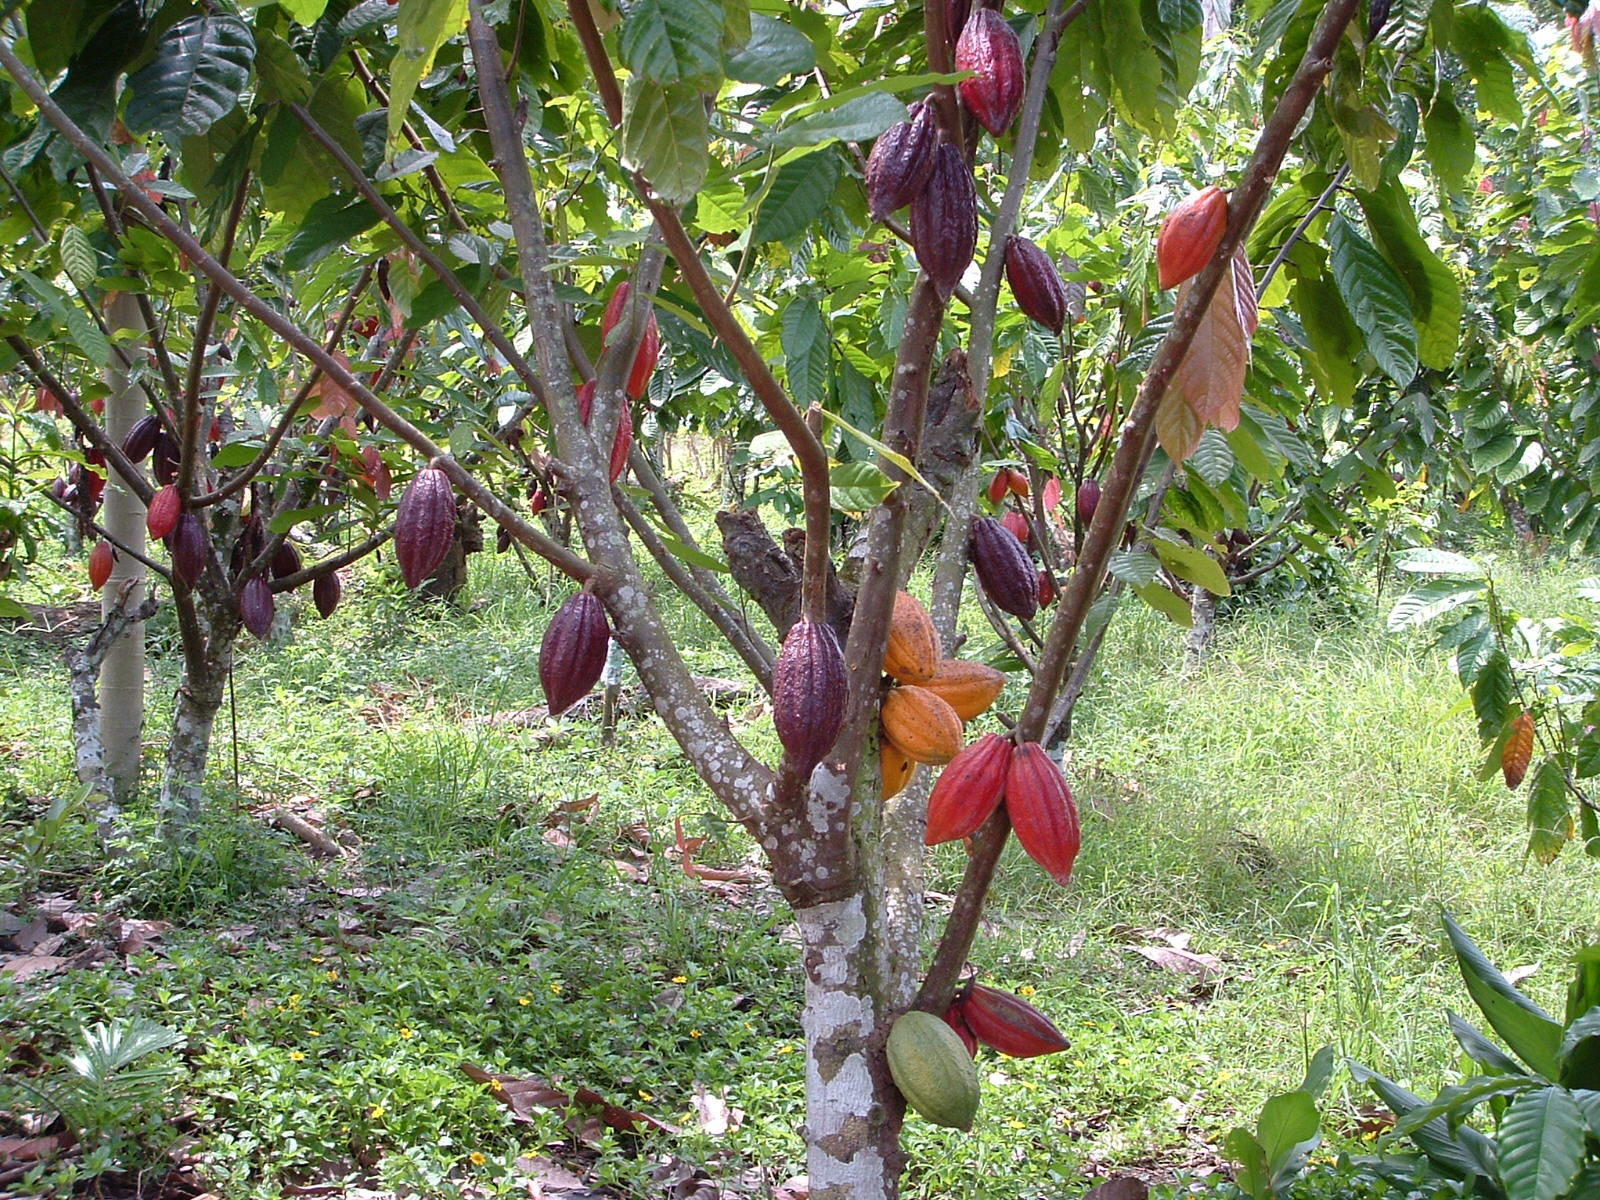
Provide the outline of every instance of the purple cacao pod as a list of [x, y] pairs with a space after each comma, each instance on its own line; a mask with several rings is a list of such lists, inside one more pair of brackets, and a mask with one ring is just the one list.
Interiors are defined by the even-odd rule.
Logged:
[[938, 142], [938, 123], [932, 104], [923, 102], [915, 105], [909, 119], [891, 126], [875, 142], [866, 166], [866, 182], [870, 213], [873, 220], [881, 220], [891, 213], [913, 202], [923, 189], [933, 171], [935, 150]]
[[437, 569], [447, 556], [454, 538], [457, 515], [456, 502], [450, 481], [442, 469], [430, 466], [419, 471], [407, 488], [400, 501], [394, 529], [396, 555], [407, 587], [416, 588]]
[[911, 239], [917, 262], [928, 273], [943, 299], [950, 296], [972, 260], [975, 250], [978, 230], [976, 189], [972, 173], [958, 148], [949, 142], [941, 142], [936, 149], [933, 171], [924, 189], [911, 204]]
[[162, 431], [159, 420], [153, 415], [147, 415], [132, 425], [123, 439], [122, 448], [124, 454], [131, 462], [141, 463], [153, 452]]
[[1038, 608], [1038, 576], [1026, 549], [1010, 531], [994, 518], [983, 517], [975, 520], [972, 530], [970, 553], [979, 583], [993, 602], [1004, 611], [1024, 619], [1032, 619]]
[[275, 612], [275, 601], [268, 581], [256, 575], [244, 584], [239, 596], [239, 611], [245, 628], [259, 640], [265, 640], [271, 628]]
[[237, 580], [260, 553], [265, 543], [265, 531], [258, 515], [251, 514], [235, 539], [230, 555], [229, 570], [231, 577]]
[[843, 654], [831, 625], [800, 619], [789, 629], [776, 663], [773, 680], [773, 717], [778, 737], [795, 769], [807, 775], [817, 766], [837, 738], [843, 722], [848, 685]]
[[278, 548], [271, 559], [270, 570], [273, 579], [281, 579], [299, 572], [302, 568], [301, 557], [293, 543], [286, 539]]
[[540, 649], [539, 668], [540, 680], [552, 717], [566, 711], [588, 694], [600, 677], [605, 664], [610, 633], [604, 605], [592, 592], [581, 591], [569, 598], [556, 613], [545, 633]]
[[313, 602], [320, 616], [325, 619], [329, 618], [336, 609], [342, 597], [342, 586], [337, 571], [333, 571], [317, 578], [313, 583]]
[[1019, 42], [1015, 33], [997, 10], [980, 6], [970, 14], [957, 42], [955, 53], [955, 66], [958, 71], [973, 71], [972, 75], [960, 81], [958, 89], [962, 101], [982, 126], [996, 137], [1002, 135], [1015, 119], [1021, 107], [1025, 85], [1025, 75]]
[[182, 513], [169, 537], [169, 550], [175, 575], [186, 586], [193, 587], [203, 571], [207, 550], [207, 539], [205, 529], [199, 517], [192, 513]]
[[159, 430], [154, 446], [153, 472], [159, 485], [165, 486], [173, 484], [177, 478], [180, 452], [177, 441], [164, 430]]
[[1086, 527], [1090, 525], [1097, 510], [1101, 494], [1101, 486], [1095, 478], [1090, 477], [1083, 480], [1076, 492], [1075, 505], [1081, 524]]
[[1013, 236], [1007, 240], [1005, 266], [1007, 279], [1019, 307], [1026, 316], [1060, 334], [1065, 323], [1067, 307], [1064, 285], [1054, 264], [1043, 250], [1029, 239]]

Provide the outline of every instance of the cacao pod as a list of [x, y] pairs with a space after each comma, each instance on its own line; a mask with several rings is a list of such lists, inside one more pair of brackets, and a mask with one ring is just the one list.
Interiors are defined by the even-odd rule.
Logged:
[[881, 713], [885, 733], [897, 749], [915, 762], [939, 765], [950, 762], [962, 749], [962, 722], [949, 704], [927, 689], [913, 685], [903, 685], [890, 690], [883, 701]]
[[978, 580], [984, 591], [996, 605], [1006, 612], [1025, 620], [1036, 615], [1038, 604], [1037, 574], [1025, 547], [1006, 527], [992, 518], [984, 517], [974, 520], [970, 550]]
[[155, 415], [147, 415], [136, 422], [130, 427], [122, 442], [122, 451], [132, 463], [142, 463], [153, 451], [161, 432], [161, 424]]
[[342, 597], [342, 585], [337, 571], [332, 571], [317, 578], [313, 583], [313, 602], [320, 616], [325, 619], [329, 618], [336, 609]]
[[1031, 494], [1031, 486], [1027, 474], [1017, 468], [1008, 468], [1006, 472], [1009, 491], [1024, 499], [1029, 498]]
[[[609, 478], [613, 483], [619, 478], [626, 466], [634, 435], [634, 426], [629, 406], [625, 403], [621, 406], [609, 458]], [[577, 395], [580, 406], [580, 417], [586, 427], [589, 423], [597, 385], [596, 381], [590, 380], [581, 385]]]
[[177, 478], [180, 452], [177, 441], [164, 430], [160, 430], [153, 451], [153, 473], [158, 484], [164, 486], [173, 484]]
[[773, 717], [779, 739], [795, 769], [806, 776], [820, 763], [838, 735], [843, 722], [848, 686], [844, 657], [833, 629], [828, 624], [802, 619], [794, 622], [785, 638], [775, 666], [773, 681]]
[[911, 1109], [935, 1124], [969, 1131], [979, 1103], [979, 1081], [973, 1061], [957, 1033], [943, 1019], [930, 1013], [914, 1010], [901, 1014], [892, 1025], [885, 1050], [890, 1074]]
[[886, 800], [898, 794], [912, 780], [918, 765], [898, 750], [886, 736], [881, 735], [879, 739], [880, 777], [882, 785], [881, 796]]
[[973, 75], [959, 81], [958, 88], [961, 99], [983, 127], [996, 137], [1001, 136], [1016, 118], [1022, 103], [1025, 84], [1025, 74], [1018, 37], [996, 9], [980, 7], [971, 12], [957, 42], [954, 58], [956, 71], [972, 71]]
[[866, 182], [870, 216], [878, 221], [915, 200], [926, 185], [934, 167], [934, 154], [938, 141], [937, 116], [931, 104], [920, 102], [912, 106], [908, 119], [890, 127], [875, 142], [866, 166]]
[[963, 722], [971, 721], [991, 707], [1003, 690], [1006, 682], [1006, 674], [984, 664], [956, 659], [942, 660], [933, 677], [920, 685], [946, 701]]
[[239, 596], [239, 610], [245, 628], [259, 640], [265, 640], [269, 634], [275, 613], [275, 601], [269, 585], [266, 580], [256, 575], [244, 583]]
[[174, 575], [187, 586], [192, 587], [198, 580], [203, 570], [208, 547], [205, 529], [199, 517], [192, 513], [182, 513], [168, 539]]
[[1002, 526], [1026, 549], [1032, 537], [1027, 516], [1023, 513], [1013, 510], [1007, 510], [1000, 518]]
[[1037, 742], [1027, 742], [1013, 752], [1005, 786], [1005, 804], [1020, 845], [1058, 883], [1064, 885], [1069, 881], [1081, 841], [1079, 821], [1072, 795], [1060, 768]]
[[896, 594], [885, 654], [884, 671], [901, 683], [924, 683], [938, 672], [941, 659], [941, 649], [939, 636], [927, 611], [910, 593], [902, 591]]
[[450, 480], [442, 469], [430, 466], [418, 471], [400, 500], [394, 528], [395, 551], [407, 588], [416, 588], [439, 567], [449, 552], [454, 537], [457, 517], [457, 506]]
[[171, 533], [177, 522], [181, 511], [181, 498], [175, 486], [168, 486], [159, 489], [154, 493], [147, 511], [147, 532], [152, 539], [161, 540]]
[[1057, 590], [1049, 572], [1042, 569], [1039, 572], [1039, 608], [1047, 608], [1057, 600]]
[[608, 620], [602, 603], [592, 592], [580, 591], [569, 598], [558, 611], [545, 632], [540, 649], [539, 674], [550, 714], [554, 716], [566, 711], [588, 694], [600, 677], [604, 668], [610, 634]]
[[1067, 1050], [1071, 1044], [1043, 1013], [1020, 998], [1005, 992], [975, 983], [962, 1001], [962, 1017], [978, 1042], [1013, 1058], [1028, 1058]]
[[955, 1032], [970, 1056], [975, 1058], [978, 1047], [978, 1042], [965, 1020], [963, 1013], [963, 1001], [958, 997], [947, 1009], [942, 1018]]
[[999, 505], [1010, 491], [1009, 471], [1002, 469], [995, 474], [988, 488], [987, 495], [991, 504]]
[[1168, 213], [1158, 231], [1156, 247], [1159, 286], [1164, 289], [1172, 288], [1198, 274], [1211, 259], [1227, 227], [1228, 215], [1228, 199], [1219, 187], [1212, 185], [1191, 194]]
[[530, 515], [537, 516], [545, 510], [549, 502], [549, 496], [543, 487], [536, 488], [530, 499]]
[[1006, 276], [1018, 306], [1026, 316], [1060, 334], [1065, 324], [1067, 308], [1064, 285], [1054, 264], [1046, 253], [1029, 239], [1013, 236], [1007, 240], [1005, 262]]
[[930, 794], [924, 843], [929, 846], [970, 836], [993, 814], [1003, 798], [1013, 746], [1009, 739], [990, 732], [963, 749], [942, 771]]
[[265, 532], [259, 517], [253, 514], [245, 522], [234, 543], [230, 556], [229, 572], [231, 577], [238, 580], [261, 551], [265, 542]]
[[302, 568], [302, 561], [297, 549], [287, 538], [274, 553], [270, 563], [270, 572], [273, 579], [281, 579], [299, 572]]
[[917, 261], [933, 282], [941, 298], [948, 299], [973, 259], [978, 229], [976, 189], [972, 173], [959, 149], [949, 142], [940, 142], [934, 153], [934, 166], [926, 186], [911, 204], [911, 240]]
[[[625, 390], [630, 399], [639, 400], [646, 394], [649, 381], [659, 357], [660, 347], [659, 328], [653, 305], [648, 303], [644, 306], [645, 327], [625, 384]], [[619, 283], [608, 302], [602, 322], [602, 340], [608, 339], [611, 332], [620, 319], [628, 300], [631, 285], [625, 281]]]
[[88, 559], [88, 577], [93, 589], [97, 591], [103, 588], [110, 577], [115, 564], [115, 551], [109, 542], [100, 539], [92, 549]]
[[1076, 492], [1076, 508], [1081, 523], [1086, 527], [1091, 524], [1101, 496], [1101, 487], [1098, 481], [1091, 477], [1083, 480]]

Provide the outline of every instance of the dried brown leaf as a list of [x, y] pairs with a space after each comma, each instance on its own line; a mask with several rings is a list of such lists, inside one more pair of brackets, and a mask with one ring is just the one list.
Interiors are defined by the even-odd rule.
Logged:
[[[1259, 321], [1252, 270], [1242, 248], [1234, 256], [1230, 278], [1222, 282], [1201, 319], [1192, 342], [1175, 375], [1171, 390], [1180, 396], [1201, 426], [1212, 423], [1227, 431], [1238, 425], [1240, 404], [1250, 360], [1250, 343]], [[1179, 290], [1179, 306], [1187, 294], [1187, 284]]]
[[1510, 733], [1503, 746], [1501, 758], [1501, 767], [1505, 783], [1509, 789], [1514, 790], [1519, 786], [1525, 776], [1530, 763], [1534, 740], [1534, 722], [1531, 712], [1524, 710], [1513, 720]]
[[598, 1141], [600, 1125], [622, 1133], [636, 1133], [651, 1130], [677, 1134], [679, 1129], [645, 1114], [614, 1105], [593, 1089], [578, 1087], [569, 1092], [544, 1079], [492, 1073], [465, 1062], [460, 1068], [468, 1077], [487, 1086], [492, 1094], [509, 1108], [515, 1121], [529, 1123], [535, 1107], [567, 1111], [567, 1125], [584, 1141]]

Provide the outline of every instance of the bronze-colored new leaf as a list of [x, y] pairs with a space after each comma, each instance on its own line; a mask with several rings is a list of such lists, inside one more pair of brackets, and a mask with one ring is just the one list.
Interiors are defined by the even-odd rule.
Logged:
[[[1242, 248], [1235, 255], [1230, 273], [1220, 284], [1197, 327], [1194, 338], [1175, 375], [1156, 417], [1157, 432], [1163, 449], [1178, 463], [1193, 453], [1207, 422], [1228, 431], [1236, 428], [1251, 355], [1251, 340], [1259, 322], [1253, 273]], [[1187, 283], [1179, 289], [1179, 307], [1189, 292]], [[1177, 411], [1180, 404], [1187, 412]]]
[[1511, 730], [1502, 748], [1501, 767], [1506, 786], [1514, 791], [1523, 780], [1530, 764], [1534, 740], [1534, 722], [1531, 712], [1524, 710], [1512, 721]]

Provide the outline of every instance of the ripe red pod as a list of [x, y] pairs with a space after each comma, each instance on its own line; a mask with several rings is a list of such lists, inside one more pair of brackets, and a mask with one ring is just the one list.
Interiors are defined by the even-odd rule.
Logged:
[[1002, 515], [1001, 522], [1004, 528], [1014, 536], [1019, 543], [1026, 547], [1030, 538], [1030, 531], [1027, 518], [1023, 513], [1013, 510], [1008, 510]]
[[142, 463], [150, 454], [154, 448], [161, 432], [159, 420], [153, 415], [147, 415], [133, 424], [123, 439], [122, 448], [124, 454], [131, 462]]
[[110, 577], [115, 564], [115, 552], [110, 543], [104, 540], [99, 540], [88, 557], [88, 579], [95, 591], [102, 589]]
[[[625, 470], [634, 435], [634, 426], [629, 406], [624, 403], [619, 414], [617, 427], [611, 448], [608, 467], [610, 481], [615, 482]], [[580, 387], [577, 394], [580, 407], [580, 417], [586, 427], [589, 423], [597, 386], [596, 380], [588, 380]]]
[[1002, 135], [1016, 118], [1022, 103], [1025, 84], [1025, 74], [1019, 42], [1015, 33], [997, 10], [980, 6], [970, 14], [957, 42], [954, 61], [956, 70], [974, 72], [957, 85], [961, 99], [981, 125], [995, 137]]
[[175, 486], [170, 485], [157, 490], [153, 496], [147, 510], [147, 532], [152, 539], [159, 540], [164, 539], [176, 526], [181, 510], [181, 498]]
[[908, 120], [895, 124], [878, 137], [867, 162], [866, 183], [870, 215], [876, 221], [913, 202], [925, 187], [934, 167], [934, 155], [938, 140], [937, 116], [931, 104], [920, 102], [912, 106]]
[[1077, 512], [1081, 523], [1087, 527], [1092, 521], [1098, 506], [1101, 494], [1101, 487], [1098, 481], [1091, 477], [1085, 479], [1078, 487], [1075, 500]]
[[1015, 468], [1008, 468], [1006, 474], [1010, 492], [1024, 499], [1030, 498], [1031, 488], [1028, 477], [1025, 472]]
[[540, 648], [539, 675], [550, 714], [554, 716], [566, 711], [589, 693], [603, 672], [610, 635], [608, 620], [602, 602], [592, 592], [580, 591], [569, 598], [558, 611], [547, 628]]
[[965, 1020], [963, 1012], [964, 1001], [959, 997], [950, 1004], [942, 1018], [957, 1034], [971, 1057], [976, 1057], [979, 1042]]
[[949, 142], [941, 142], [934, 152], [934, 166], [927, 184], [911, 204], [911, 242], [919, 265], [926, 271], [942, 298], [950, 297], [973, 258], [978, 230], [976, 189], [972, 173], [959, 149]]
[[962, 750], [944, 767], [929, 797], [925, 845], [935, 845], [969, 836], [991, 816], [1002, 800], [1012, 751], [1011, 740], [989, 732]]
[[1012, 1058], [1029, 1058], [1070, 1049], [1070, 1043], [1043, 1013], [1020, 998], [1005, 992], [975, 983], [962, 1002], [962, 1017], [977, 1041]]
[[785, 638], [775, 666], [773, 680], [773, 718], [779, 740], [796, 772], [808, 776], [835, 742], [844, 719], [848, 682], [842, 651], [832, 626], [802, 618], [793, 624]]
[[[645, 308], [645, 327], [626, 382], [626, 393], [634, 400], [642, 399], [647, 390], [649, 380], [659, 357], [660, 343], [659, 328], [653, 305], [646, 303]], [[625, 281], [618, 284], [607, 304], [602, 323], [602, 340], [608, 339], [613, 328], [620, 320], [630, 292], [630, 284]]]
[[1004, 801], [1019, 843], [1027, 854], [1043, 867], [1058, 884], [1068, 883], [1081, 843], [1080, 825], [1072, 795], [1059, 766], [1037, 742], [1028, 742], [1016, 748], [1012, 755], [1006, 779]]
[[313, 602], [320, 616], [325, 619], [331, 616], [336, 609], [342, 597], [342, 586], [337, 570], [318, 577], [313, 583]]
[[993, 504], [999, 505], [1009, 492], [1009, 471], [1002, 469], [996, 473], [989, 485], [987, 492], [989, 501]]
[[549, 499], [547, 492], [540, 486], [534, 490], [530, 499], [530, 515], [537, 516], [544, 511], [548, 505]]
[[174, 573], [178, 580], [191, 588], [198, 580], [203, 569], [207, 552], [207, 541], [205, 529], [199, 517], [192, 513], [182, 513], [168, 539], [168, 544]]
[[1024, 619], [1031, 619], [1037, 611], [1037, 575], [1026, 548], [1011, 530], [992, 518], [983, 517], [973, 521], [970, 555], [980, 584], [987, 595], [1003, 610]]
[[395, 552], [407, 587], [416, 588], [441, 565], [448, 553], [454, 537], [457, 515], [456, 503], [451, 483], [442, 469], [429, 466], [419, 471], [407, 488], [400, 501], [394, 528]]
[[1054, 603], [1057, 597], [1057, 591], [1049, 573], [1041, 569], [1039, 573], [1039, 608], [1045, 608]]
[[241, 590], [238, 601], [240, 615], [245, 628], [259, 640], [265, 640], [269, 634], [275, 613], [275, 600], [267, 581], [258, 575], [245, 582]]
[[1013, 236], [1007, 240], [1005, 261], [1006, 277], [1019, 307], [1026, 316], [1060, 334], [1064, 326], [1067, 312], [1065, 287], [1054, 264], [1046, 253], [1029, 239]]
[[1156, 247], [1159, 285], [1162, 289], [1172, 288], [1198, 274], [1212, 257], [1227, 227], [1228, 215], [1228, 199], [1219, 187], [1212, 185], [1192, 194], [1173, 208], [1166, 216], [1158, 232]]

